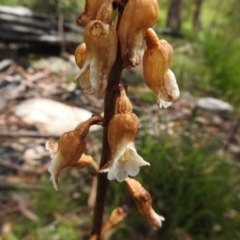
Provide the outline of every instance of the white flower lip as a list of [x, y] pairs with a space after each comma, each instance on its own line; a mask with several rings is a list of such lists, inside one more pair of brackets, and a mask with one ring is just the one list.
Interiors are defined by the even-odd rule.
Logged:
[[124, 181], [128, 176], [128, 175], [133, 177], [137, 175], [139, 173], [141, 165], [142, 166], [149, 165], [151, 164], [143, 160], [141, 156], [138, 155], [134, 145], [131, 141], [121, 152], [116, 158], [115, 157], [111, 166], [105, 169], [100, 170], [100, 172], [108, 172], [108, 179], [111, 180], [115, 179], [120, 182]]

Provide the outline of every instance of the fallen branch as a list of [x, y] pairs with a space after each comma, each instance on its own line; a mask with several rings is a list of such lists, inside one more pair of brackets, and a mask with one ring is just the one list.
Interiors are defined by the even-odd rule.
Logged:
[[4, 137], [19, 138], [25, 137], [34, 138], [56, 138], [58, 139], [61, 135], [59, 134], [45, 133], [33, 131], [21, 131], [17, 132], [11, 131], [1, 131], [0, 133], [0, 137]]

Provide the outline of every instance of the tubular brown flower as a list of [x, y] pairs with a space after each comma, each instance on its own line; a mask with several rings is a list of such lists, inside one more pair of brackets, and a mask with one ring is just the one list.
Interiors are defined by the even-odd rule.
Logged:
[[85, 26], [92, 20], [96, 20], [96, 19], [98, 12], [102, 6], [103, 4], [112, 5], [112, 0], [86, 0], [85, 2], [85, 6], [84, 10], [78, 17], [76, 21], [76, 24], [79, 26]]
[[86, 161], [80, 164], [81, 157], [86, 148], [86, 144], [85, 137], [87, 136], [90, 126], [94, 124], [102, 124], [102, 118], [98, 116], [94, 116], [89, 119], [81, 123], [72, 131], [63, 134], [58, 141], [58, 145], [53, 145], [50, 141], [46, 142], [46, 150], [48, 150], [52, 159], [49, 169], [51, 175], [51, 179], [53, 182], [55, 189], [58, 190], [58, 179], [61, 171], [67, 167], [72, 167], [81, 168], [85, 166], [90, 164], [89, 161], [86, 165]]
[[171, 46], [167, 41], [163, 40], [159, 40], [155, 32], [151, 29], [147, 29], [145, 33], [146, 43], [147, 47], [145, 49], [143, 57], [143, 72], [145, 81], [149, 88], [153, 91], [156, 96], [159, 107], [168, 107], [172, 101], [176, 100], [179, 96], [179, 90], [174, 73], [168, 68], [172, 60], [173, 50]]
[[127, 185], [127, 187], [137, 207], [139, 212], [143, 215], [148, 222], [150, 226], [154, 229], [160, 228], [162, 225], [162, 221], [165, 221], [164, 217], [159, 215], [153, 210], [152, 205], [152, 200], [151, 196], [147, 190], [143, 188], [141, 184], [137, 181], [134, 179], [130, 178], [126, 178], [125, 181]]
[[[117, 34], [115, 29], [111, 26], [99, 20], [95, 20], [89, 22], [85, 29], [84, 34], [84, 40], [86, 44], [87, 50], [87, 57], [79, 73], [75, 78], [75, 82], [82, 82], [86, 85], [88, 93], [100, 93], [106, 87], [107, 83], [107, 76], [114, 62], [116, 57], [117, 45]], [[88, 80], [88, 70], [89, 72], [89, 83]]]
[[118, 31], [118, 34], [121, 48], [122, 58], [124, 62], [126, 67], [134, 67], [140, 63], [140, 49], [143, 39], [143, 32], [147, 29], [153, 26], [156, 22], [158, 18], [158, 4], [156, 0], [132, 0], [128, 1], [123, 12]]

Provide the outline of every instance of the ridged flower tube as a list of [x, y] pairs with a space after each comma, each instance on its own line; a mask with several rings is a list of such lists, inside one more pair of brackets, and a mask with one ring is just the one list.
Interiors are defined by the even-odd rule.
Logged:
[[143, 188], [141, 184], [137, 181], [134, 179], [130, 178], [126, 178], [125, 181], [127, 185], [127, 187], [130, 193], [132, 198], [136, 205], [138, 210], [144, 217], [152, 228], [155, 229], [162, 227], [162, 221], [165, 221], [164, 217], [157, 214], [152, 207], [152, 200], [151, 196], [147, 190]]
[[59, 185], [58, 178], [63, 169], [67, 167], [83, 168], [85, 166], [91, 164], [91, 161], [86, 163], [86, 156], [81, 163], [81, 157], [86, 148], [86, 144], [85, 137], [87, 136], [90, 126], [94, 124], [102, 124], [102, 117], [98, 116], [94, 116], [89, 119], [81, 123], [72, 131], [63, 134], [59, 139], [57, 145], [55, 145], [49, 141], [46, 144], [46, 150], [48, 150], [52, 159], [49, 169], [48, 169], [51, 175], [51, 180], [53, 181], [54, 187], [57, 191]]
[[151, 29], [147, 29], [145, 33], [146, 44], [147, 46], [145, 49], [143, 57], [143, 71], [144, 79], [149, 88], [153, 91], [157, 99], [157, 104], [158, 102], [159, 107], [166, 107], [170, 106], [172, 102], [178, 98], [180, 93], [179, 90], [174, 73], [168, 68], [172, 60], [173, 50], [171, 46], [167, 41], [163, 40], [159, 40], [155, 32]]
[[118, 33], [121, 48], [122, 58], [125, 64], [125, 67], [134, 67], [140, 63], [140, 48], [142, 44], [143, 38], [143, 32], [147, 29], [153, 26], [156, 22], [158, 18], [158, 14], [159, 12], [158, 8], [158, 4], [156, 0], [132, 0], [128, 1], [123, 12], [119, 26]]
[[86, 0], [85, 2], [85, 6], [84, 10], [78, 17], [76, 21], [76, 24], [79, 26], [85, 26], [92, 20], [96, 20], [97, 14], [103, 4], [113, 5], [112, 4], [112, 0]]
[[[79, 82], [86, 85], [85, 90], [86, 88], [88, 93], [96, 93], [98, 94], [104, 90], [107, 84], [107, 76], [116, 58], [117, 44], [117, 34], [115, 29], [110, 25], [99, 20], [95, 20], [89, 22], [85, 29], [84, 34], [84, 41], [86, 45], [87, 52], [87, 56], [85, 61], [79, 73], [75, 78], [74, 82]], [[88, 80], [88, 70], [89, 72], [89, 83]]]
[[111, 151], [112, 156], [110, 161], [99, 171], [102, 172], [108, 172], [108, 179], [112, 180], [116, 179], [117, 181], [122, 182], [128, 175], [135, 176], [139, 173], [140, 167], [146, 165], [150, 165], [149, 163], [143, 160], [141, 156], [138, 155], [133, 142], [139, 126], [139, 121], [136, 115], [132, 111], [132, 106], [129, 100], [126, 95], [124, 88], [120, 85], [120, 95], [118, 100], [117, 98], [116, 113], [110, 121], [108, 127], [108, 141]]

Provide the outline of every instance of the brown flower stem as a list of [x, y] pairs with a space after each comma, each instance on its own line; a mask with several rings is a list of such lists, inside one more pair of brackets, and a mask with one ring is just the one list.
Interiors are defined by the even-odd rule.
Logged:
[[[117, 55], [116, 60], [109, 74], [108, 85], [106, 89], [105, 95], [104, 108], [104, 116], [105, 122], [103, 131], [102, 148], [102, 154], [100, 164], [100, 168], [104, 166], [111, 158], [111, 153], [109, 145], [107, 136], [108, 130], [108, 126], [110, 119], [114, 116], [116, 98], [119, 94], [118, 89], [122, 73], [123, 67], [123, 62], [121, 58], [120, 46], [118, 45]], [[107, 177], [105, 173], [99, 173], [98, 176], [98, 181], [96, 201], [94, 209], [94, 212], [92, 228], [92, 235], [96, 234], [100, 240], [100, 236], [102, 225], [102, 221], [104, 210], [105, 201], [107, 190], [108, 185], [108, 181]]]

